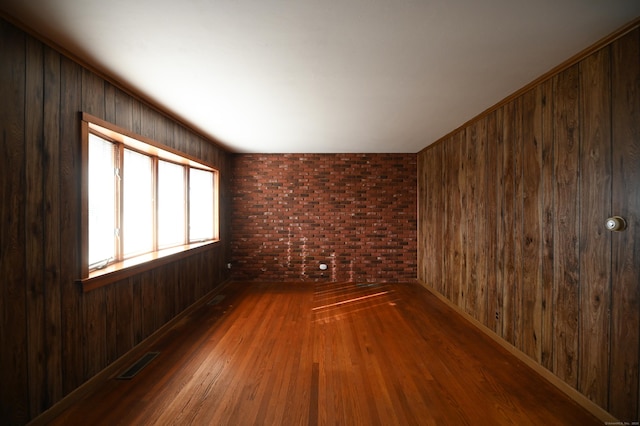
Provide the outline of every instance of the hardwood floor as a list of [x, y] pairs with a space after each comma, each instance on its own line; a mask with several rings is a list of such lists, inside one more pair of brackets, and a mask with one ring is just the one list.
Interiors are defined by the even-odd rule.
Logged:
[[172, 329], [150, 349], [161, 353], [132, 380], [109, 379], [96, 391], [62, 413], [52, 424], [67, 425], [79, 424], [310, 425], [458, 425], [462, 424], [521, 425], [602, 425], [599, 421], [417, 284], [293, 283], [232, 283], [221, 289], [213, 304], [201, 307]]

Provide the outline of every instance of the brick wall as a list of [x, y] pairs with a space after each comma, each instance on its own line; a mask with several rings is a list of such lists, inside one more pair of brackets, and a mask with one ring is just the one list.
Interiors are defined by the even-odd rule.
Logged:
[[[244, 154], [235, 156], [233, 165], [232, 276], [241, 280], [281, 280], [374, 281], [387, 282], [414, 281], [417, 276], [416, 234], [417, 224], [417, 156], [413, 154]], [[324, 272], [319, 269], [320, 263], [325, 263], [329, 268]]]

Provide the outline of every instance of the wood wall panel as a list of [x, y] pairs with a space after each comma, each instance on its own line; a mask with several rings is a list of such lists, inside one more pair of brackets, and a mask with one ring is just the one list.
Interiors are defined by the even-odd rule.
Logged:
[[434, 182], [435, 178], [428, 179], [428, 175], [432, 174], [433, 165], [436, 155], [428, 157], [422, 157], [418, 166], [419, 173], [418, 180], [418, 216], [418, 241], [425, 241], [425, 243], [418, 246], [418, 256], [420, 267], [418, 270], [418, 279], [429, 284], [442, 292], [441, 284], [434, 280], [432, 266], [430, 262], [433, 258], [435, 248], [434, 239], [429, 237], [433, 232], [434, 223], [433, 218], [434, 209], [428, 207], [432, 201], [429, 196], [434, 190], [429, 188], [426, 184], [428, 182]]
[[578, 183], [580, 143], [579, 126], [579, 72], [577, 64], [555, 77], [555, 114], [554, 118], [555, 138], [555, 210], [554, 285], [555, 289], [554, 348], [554, 372], [573, 387], [577, 387], [578, 374], [577, 367], [578, 358], [579, 286], [579, 190]]
[[514, 226], [513, 231], [513, 247], [514, 251], [513, 255], [514, 263], [514, 289], [511, 302], [513, 319], [513, 338], [514, 344], [517, 348], [522, 349], [523, 343], [523, 310], [522, 310], [524, 286], [523, 279], [523, 225], [524, 221], [523, 200], [523, 125], [523, 99], [521, 97], [514, 100], [514, 116], [512, 137], [513, 149], [513, 176], [514, 180], [513, 207], [512, 217]]
[[554, 304], [554, 225], [555, 221], [554, 210], [554, 159], [553, 92], [553, 82], [549, 80], [541, 84], [542, 132], [541, 184], [542, 210], [542, 271], [541, 284], [542, 290], [541, 315], [540, 358], [541, 364], [549, 370], [553, 370], [554, 336], [553, 332]]
[[58, 382], [62, 376], [62, 349], [61, 286], [60, 275], [61, 251], [59, 230], [61, 221], [60, 202], [61, 193], [60, 182], [60, 134], [59, 127], [60, 119], [61, 79], [61, 63], [60, 54], [45, 47], [44, 59], [43, 166], [43, 183], [44, 205], [43, 214], [44, 278], [45, 327], [46, 350], [44, 355], [46, 364], [44, 381], [47, 391], [45, 400], [40, 403], [47, 407], [51, 406], [53, 402], [62, 399], [62, 389]]
[[34, 416], [45, 408], [41, 405], [46, 401], [46, 384], [40, 379], [46, 376], [44, 358], [46, 347], [44, 321], [45, 314], [44, 299], [44, 288], [42, 284], [44, 280], [44, 248], [42, 243], [44, 238], [44, 222], [42, 221], [44, 204], [43, 183], [43, 133], [44, 119], [43, 114], [44, 92], [43, 88], [44, 78], [44, 59], [43, 46], [31, 38], [26, 41], [26, 79], [25, 98], [32, 101], [25, 104], [25, 123], [32, 123], [25, 128], [25, 178], [26, 192], [25, 215], [25, 249], [28, 254], [25, 273], [27, 297], [26, 312], [27, 319], [28, 369], [36, 374], [29, 374], [29, 382], [30, 400], [40, 401], [40, 406], [30, 405], [30, 415]]
[[105, 294], [105, 338], [106, 342], [109, 342], [106, 347], [106, 365], [110, 364], [118, 358], [117, 334], [118, 330], [117, 325], [118, 327], [117, 319], [119, 307], [118, 308], [117, 301], [118, 291], [116, 287], [113, 291], [107, 291]]
[[[461, 273], [460, 268], [456, 268], [456, 240], [460, 235], [454, 228], [456, 221], [451, 216], [456, 211], [456, 207], [459, 196], [456, 191], [455, 178], [459, 165], [455, 162], [457, 151], [456, 146], [452, 138], [442, 144], [440, 161], [442, 165], [442, 181], [445, 183], [441, 187], [444, 200], [444, 210], [436, 213], [444, 217], [444, 237], [442, 240], [442, 266], [443, 272], [441, 275], [444, 280], [442, 284], [444, 290], [444, 294], [451, 300], [458, 300], [457, 292], [454, 295], [454, 286], [460, 284], [460, 275], [457, 276], [458, 279], [454, 279], [453, 275]], [[448, 192], [443, 189], [448, 187]]]
[[[23, 424], [54, 404], [217, 286], [229, 276], [224, 266], [229, 258], [228, 191], [231, 156], [216, 145], [166, 117], [119, 88], [0, 19], [0, 49], [3, 59], [0, 63], [0, 170], [0, 241], [0, 312], [0, 424]], [[158, 133], [160, 141], [172, 147], [182, 147], [218, 168], [221, 173], [221, 242], [206, 251], [86, 293], [76, 282], [80, 274], [80, 114], [82, 110], [152, 139]], [[175, 134], [183, 139], [174, 141]]]
[[[425, 282], [497, 334], [598, 405], [624, 421], [631, 422], [639, 419], [640, 297], [640, 88], [640, 32], [637, 28], [510, 99], [419, 153], [418, 180], [430, 190], [427, 203], [419, 201], [420, 209], [443, 208], [436, 212], [419, 212], [419, 221], [447, 217], [442, 238], [426, 233], [418, 244], [419, 270], [423, 262], [441, 268], [430, 272], [430, 282]], [[612, 234], [603, 227], [606, 217], [618, 214], [628, 219], [628, 230]], [[440, 179], [423, 168], [436, 159], [444, 166]], [[429, 258], [429, 252], [443, 252], [442, 264]], [[434, 224], [420, 222], [419, 226], [429, 230]]]
[[494, 217], [495, 225], [495, 251], [495, 283], [496, 289], [495, 296], [496, 300], [490, 299], [489, 303], [495, 307], [493, 314], [493, 319], [495, 323], [493, 328], [498, 336], [504, 337], [504, 336], [505, 288], [504, 284], [505, 280], [505, 231], [504, 210], [505, 202], [504, 193], [505, 185], [504, 138], [504, 108], [500, 108], [495, 111], [496, 117], [496, 128], [494, 133], [490, 134], [489, 145], [495, 146], [495, 170], [493, 186], [495, 186], [496, 198], [496, 209]]
[[[423, 171], [423, 174], [419, 176], [417, 181], [418, 187], [418, 207], [417, 218], [418, 222], [417, 237], [419, 244], [430, 244], [434, 241], [428, 237], [428, 227], [432, 222], [425, 217], [430, 210], [427, 206], [428, 194], [429, 189], [428, 186], [430, 180], [428, 178], [428, 160], [433, 157], [421, 156], [418, 160], [418, 169]], [[417, 278], [422, 282], [429, 283], [431, 282], [427, 275], [427, 263], [429, 251], [425, 245], [423, 250], [419, 253], [417, 261], [419, 266], [417, 270]]]
[[640, 31], [635, 30], [612, 44], [612, 50], [612, 202], [611, 213], [625, 217], [629, 226], [626, 232], [612, 234], [612, 258], [616, 260], [612, 263], [611, 314], [611, 362], [609, 403], [611, 411], [618, 414], [619, 418], [630, 421], [640, 419], [639, 367], [640, 349], [638, 342], [640, 338], [640, 163]]
[[462, 188], [466, 183], [464, 169], [462, 168], [465, 142], [462, 135], [456, 134], [446, 144], [442, 144], [445, 185], [449, 190], [445, 192], [445, 207], [448, 214], [444, 215], [440, 212], [441, 217], [445, 216], [445, 231], [442, 243], [446, 247], [443, 251], [443, 268], [452, 279], [446, 279], [447, 296], [452, 300], [462, 307], [464, 303], [464, 284], [466, 280], [464, 250], [464, 241], [466, 222], [463, 218], [463, 207]]
[[[477, 201], [477, 187], [478, 183], [476, 178], [477, 172], [476, 168], [478, 160], [477, 149], [477, 125], [472, 125], [466, 132], [464, 164], [466, 169], [465, 180], [465, 185], [463, 189], [464, 198], [465, 202], [464, 207], [466, 226], [466, 231], [464, 239], [464, 256], [466, 260], [466, 267], [464, 271], [466, 275], [465, 283], [463, 292], [464, 296], [466, 312], [475, 317], [477, 310], [477, 298], [476, 289], [478, 286], [476, 256], [476, 229], [481, 212], [478, 210]], [[437, 198], [437, 194], [434, 194], [433, 198]]]
[[580, 155], [580, 222], [580, 298], [579, 351], [581, 355], [578, 390], [600, 405], [606, 405], [608, 400], [608, 384], [599, 378], [609, 376], [609, 353], [600, 349], [606, 348], [610, 340], [609, 329], [609, 310], [611, 302], [610, 288], [611, 270], [611, 233], [602, 226], [603, 219], [610, 216], [611, 198], [611, 133], [610, 48], [604, 48], [582, 61], [580, 65], [581, 84], [580, 89], [581, 108], [580, 115], [581, 150]]
[[542, 315], [542, 229], [541, 223], [542, 213], [542, 190], [541, 186], [542, 164], [542, 114], [541, 90], [539, 87], [529, 91], [523, 95], [523, 108], [522, 113], [523, 121], [522, 159], [523, 157], [522, 184], [523, 191], [522, 198], [522, 305], [520, 309], [522, 313], [521, 350], [539, 363], [541, 359]]
[[502, 179], [503, 201], [501, 215], [501, 231], [499, 235], [499, 245], [503, 247], [502, 256], [502, 267], [503, 309], [501, 313], [503, 338], [510, 343], [515, 344], [515, 305], [514, 301], [515, 287], [515, 272], [516, 268], [514, 235], [515, 223], [514, 211], [515, 207], [515, 180], [514, 157], [515, 153], [514, 144], [514, 103], [503, 106], [503, 135], [502, 140], [503, 154]]
[[459, 173], [456, 180], [456, 185], [459, 207], [458, 211], [460, 220], [459, 237], [456, 242], [459, 255], [459, 260], [458, 264], [460, 277], [457, 294], [461, 306], [465, 307], [467, 303], [468, 278], [467, 269], [469, 260], [468, 257], [468, 232], [469, 230], [468, 217], [470, 213], [468, 209], [468, 197], [466, 193], [468, 168], [466, 164], [467, 152], [467, 139], [466, 132], [460, 134], [456, 142], [458, 146], [459, 162], [462, 169]]
[[[440, 292], [443, 293], [447, 292], [446, 281], [442, 273], [444, 258], [444, 254], [438, 245], [434, 244], [431, 253], [428, 255], [433, 259], [432, 268], [430, 272], [433, 282], [438, 286]], [[431, 213], [431, 221], [430, 225], [433, 238], [437, 241], [442, 241], [444, 234], [443, 218], [439, 215], [444, 209], [444, 199], [441, 197], [434, 197], [433, 202], [434, 204]], [[442, 152], [443, 146], [437, 148], [436, 153], [432, 158], [431, 166], [433, 179], [436, 183], [433, 192], [439, 194], [442, 189], [444, 174], [442, 166]]]
[[62, 394], [68, 394], [84, 382], [84, 357], [81, 349], [84, 345], [83, 336], [83, 324], [84, 298], [80, 298], [81, 290], [74, 281], [78, 274], [79, 251], [76, 247], [79, 243], [78, 233], [79, 191], [77, 183], [79, 179], [79, 159], [77, 146], [79, 135], [77, 116], [82, 107], [82, 68], [77, 64], [62, 56], [61, 67], [61, 98], [58, 127], [60, 134], [60, 199], [53, 208], [58, 208], [60, 212], [60, 227], [50, 231], [59, 234], [60, 248], [60, 261], [59, 265], [61, 296], [62, 324]]
[[488, 116], [487, 127], [487, 180], [486, 184], [487, 196], [486, 236], [487, 252], [486, 266], [487, 270], [486, 280], [487, 284], [487, 320], [486, 325], [498, 335], [502, 334], [500, 315], [502, 308], [502, 283], [499, 272], [501, 262], [500, 255], [501, 251], [498, 242], [499, 228], [502, 205], [501, 177], [502, 173], [502, 137], [501, 133], [502, 125], [502, 117], [501, 110], [495, 110]]
[[143, 302], [142, 294], [141, 275], [137, 275], [128, 279], [131, 283], [133, 291], [133, 296], [134, 300], [132, 312], [133, 342], [136, 345], [144, 340], [143, 327], [143, 320], [144, 316], [142, 306], [142, 300]]
[[105, 82], [104, 89], [104, 99], [105, 111], [103, 116], [105, 119], [107, 121], [115, 124], [116, 120], [116, 89], [113, 85], [108, 82]]
[[127, 129], [133, 129], [132, 131], [136, 132], [134, 123], [139, 122], [139, 118], [134, 121], [134, 104], [138, 104], [133, 99], [121, 90], [115, 87], [115, 115], [114, 124]]
[[476, 222], [474, 226], [475, 240], [475, 249], [474, 258], [472, 264], [476, 266], [475, 275], [475, 298], [476, 308], [473, 313], [477, 320], [484, 324], [488, 324], [487, 311], [487, 265], [488, 243], [486, 236], [488, 229], [487, 218], [487, 120], [486, 117], [475, 122], [475, 156], [476, 170], [473, 174], [476, 180], [476, 187], [474, 203], [475, 208]]
[[135, 309], [136, 299], [134, 295], [134, 285], [131, 279], [127, 279], [117, 285], [114, 291], [114, 301], [116, 308], [114, 321], [115, 327], [115, 355], [116, 359], [125, 354], [131, 348], [135, 346], [136, 342], [136, 320]]
[[2, 312], [0, 319], [0, 383], [1, 419], [28, 418], [30, 410], [28, 402], [30, 395], [28, 375], [27, 332], [27, 313], [24, 308], [27, 301], [25, 274], [26, 263], [25, 246], [25, 192], [15, 188], [25, 188], [25, 98], [26, 68], [25, 35], [0, 20], [0, 48], [3, 58], [0, 62], [0, 82], [12, 82], [12, 85], [0, 84], [0, 156], [0, 242], [0, 308]]
[[[443, 200], [438, 197], [439, 192], [440, 194], [439, 182], [442, 182], [442, 149], [437, 149], [434, 153], [434, 155], [429, 157], [428, 165], [431, 169], [430, 174], [430, 180], [434, 186], [430, 187], [428, 191], [429, 209], [428, 208], [429, 216], [427, 217], [428, 229], [427, 234], [429, 237], [429, 241], [438, 241], [442, 236], [442, 218], [437, 215], [442, 209]], [[427, 276], [434, 287], [442, 292], [444, 283], [437, 273], [440, 269], [442, 253], [436, 244], [432, 243], [430, 247], [430, 251], [427, 260], [428, 267]]]

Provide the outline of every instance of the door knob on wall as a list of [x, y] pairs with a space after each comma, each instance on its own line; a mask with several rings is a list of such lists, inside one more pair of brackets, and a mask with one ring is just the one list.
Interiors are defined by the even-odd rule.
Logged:
[[606, 220], [605, 225], [606, 228], [611, 231], [615, 231], [619, 232], [625, 230], [627, 225], [625, 219], [619, 216], [612, 216]]

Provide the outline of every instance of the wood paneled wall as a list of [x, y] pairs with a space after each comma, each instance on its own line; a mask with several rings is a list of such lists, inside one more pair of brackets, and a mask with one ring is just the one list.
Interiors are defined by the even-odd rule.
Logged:
[[[23, 424], [49, 407], [122, 355], [226, 279], [224, 266], [229, 257], [229, 194], [230, 156], [211, 142], [183, 127], [117, 87], [6, 22], [0, 19], [0, 317], [0, 424]], [[221, 241], [206, 251], [84, 294], [75, 280], [80, 277], [79, 250], [80, 194], [80, 111], [84, 111], [139, 134], [153, 139], [216, 166], [221, 171]]]
[[[621, 420], [638, 421], [639, 415], [638, 371], [640, 323], [640, 32], [637, 28], [484, 115], [419, 153], [418, 279], [433, 288], [517, 348]], [[604, 229], [605, 218], [615, 214], [627, 218], [628, 230], [614, 234]]]

